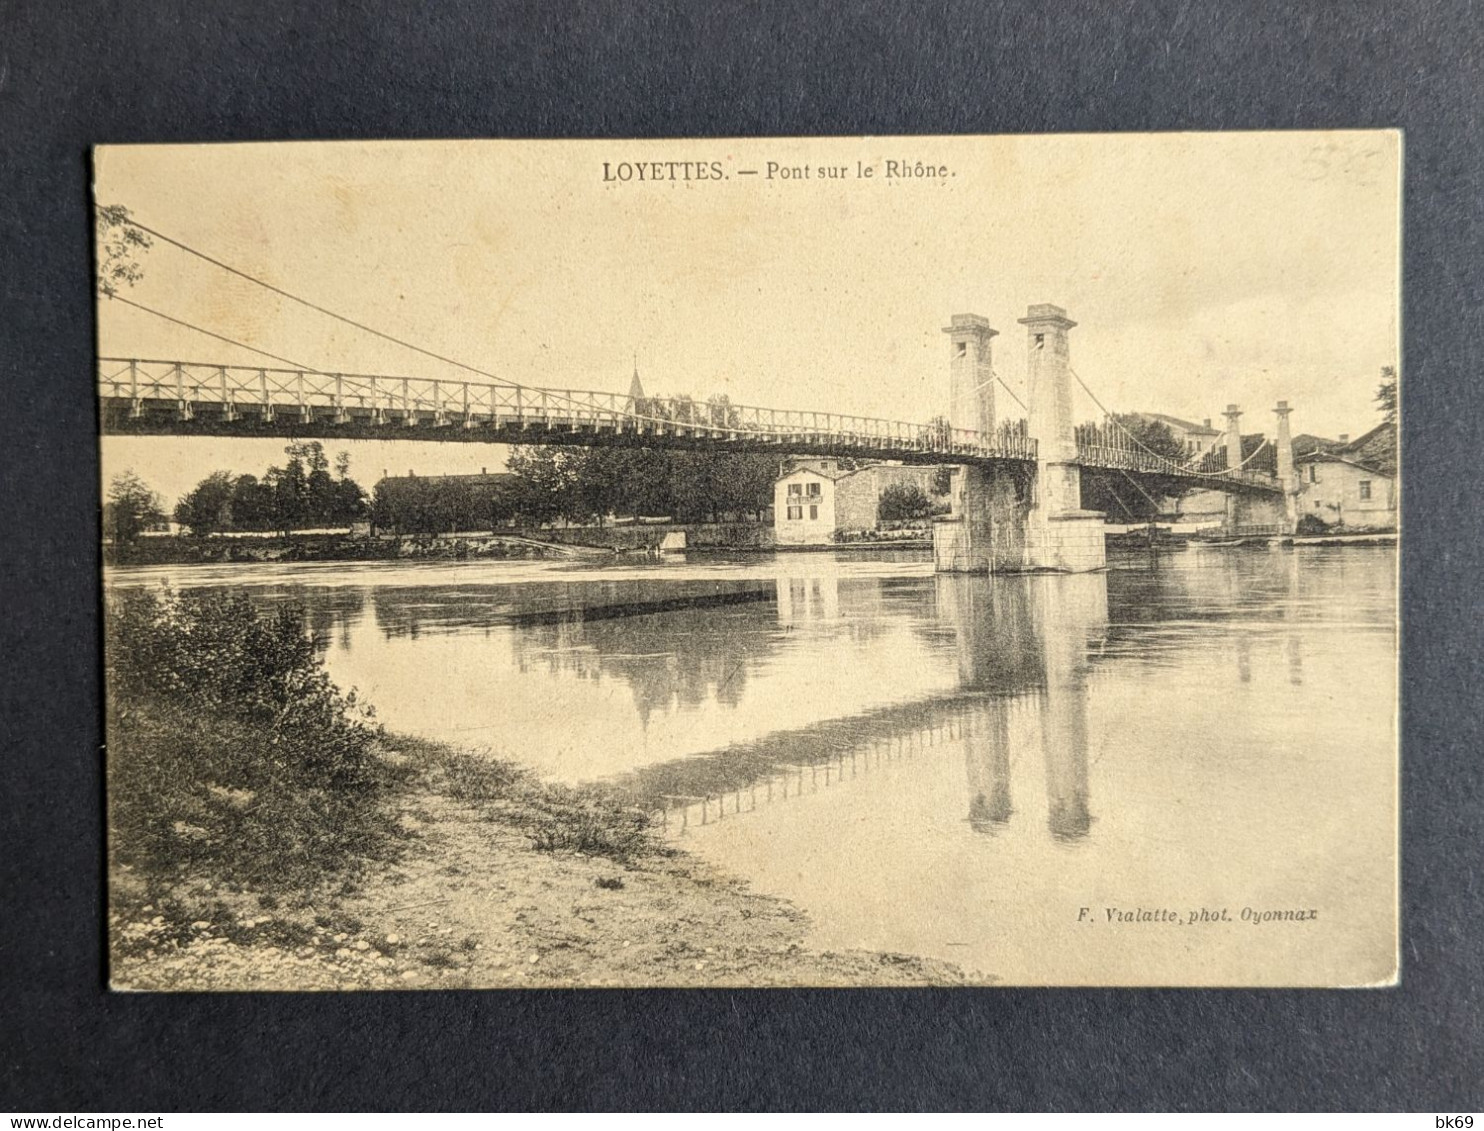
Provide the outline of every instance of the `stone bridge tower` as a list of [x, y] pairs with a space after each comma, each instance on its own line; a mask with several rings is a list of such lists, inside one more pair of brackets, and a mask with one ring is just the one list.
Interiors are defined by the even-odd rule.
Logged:
[[[1298, 482], [1295, 472], [1290, 417], [1292, 409], [1285, 399], [1275, 405], [1276, 429], [1272, 442], [1275, 458], [1275, 485], [1281, 488], [1281, 496], [1266, 495], [1258, 496], [1229, 492], [1226, 497], [1225, 531], [1230, 535], [1245, 533], [1254, 528], [1277, 527], [1283, 534], [1292, 534], [1296, 527]], [[1242, 468], [1243, 456], [1240, 422], [1243, 412], [1237, 404], [1229, 404], [1224, 413], [1226, 420], [1224, 441], [1227, 468]], [[1253, 470], [1251, 464], [1245, 470]]]
[[1300, 487], [1296, 474], [1289, 416], [1292, 410], [1286, 400], [1279, 400], [1274, 410], [1277, 417], [1276, 460], [1276, 472], [1278, 481], [1284, 493], [1284, 533], [1292, 534], [1296, 531], [1297, 517], [1297, 497]]
[[992, 436], [996, 426], [994, 380], [992, 364], [991, 339], [999, 333], [990, 327], [989, 319], [973, 314], [955, 314], [942, 332], [951, 335], [950, 376], [950, 403], [949, 422], [951, 428], [975, 431], [986, 437]]
[[1081, 470], [1076, 461], [1069, 332], [1076, 324], [1059, 305], [1033, 303], [1019, 323], [1027, 327], [1029, 411], [1029, 434], [1037, 441], [1036, 490], [1028, 528], [1026, 568], [1079, 572], [1101, 569], [1106, 565], [1102, 514], [1081, 509]]
[[[1224, 414], [1226, 425], [1224, 437], [1227, 470], [1240, 469], [1243, 460], [1240, 427], [1240, 419], [1243, 414], [1238, 404], [1227, 404]], [[1226, 514], [1225, 529], [1228, 534], [1235, 534], [1242, 522], [1243, 517], [1240, 497], [1234, 493], [1228, 493], [1225, 500]]]
[[[1059, 306], [1036, 303], [1020, 321], [1028, 331], [1029, 431], [1039, 448], [1033, 473], [1011, 464], [963, 466], [953, 477], [953, 512], [934, 526], [934, 567], [943, 572], [1091, 571], [1105, 566], [1103, 515], [1082, 510], [1073, 417], [1068, 331], [1076, 325]], [[945, 330], [950, 336], [951, 425], [970, 428], [992, 438], [995, 424], [989, 322], [978, 315], [954, 315]]]

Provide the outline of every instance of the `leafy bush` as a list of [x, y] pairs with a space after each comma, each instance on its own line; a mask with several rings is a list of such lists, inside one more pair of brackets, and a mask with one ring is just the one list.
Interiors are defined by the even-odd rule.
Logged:
[[353, 694], [341, 694], [324, 671], [299, 612], [290, 609], [263, 616], [242, 596], [185, 596], [130, 590], [109, 595], [105, 612], [110, 829], [113, 858], [156, 880], [185, 873], [281, 888], [308, 886], [370, 858], [384, 858], [394, 852], [395, 825], [378, 803], [391, 774], [376, 750], [381, 731]]
[[487, 754], [466, 753], [435, 742], [402, 736], [395, 739], [399, 753], [424, 774], [433, 791], [480, 808], [488, 819], [525, 832], [536, 852], [575, 852], [627, 864], [665, 850], [654, 834], [647, 812], [608, 796], [598, 787], [571, 787], [543, 781], [519, 764]]
[[914, 484], [891, 484], [882, 491], [878, 503], [878, 521], [885, 523], [925, 518], [933, 513], [934, 505], [922, 488]]
[[440, 762], [446, 779], [446, 791], [449, 796], [459, 800], [478, 803], [506, 800], [521, 790], [529, 790], [534, 787], [534, 779], [513, 763], [465, 754], [449, 754]]
[[532, 845], [537, 851], [552, 852], [573, 851], [589, 856], [600, 856], [619, 863], [626, 863], [643, 855], [654, 847], [647, 816], [637, 809], [627, 809], [615, 804], [597, 804], [586, 806], [565, 806], [535, 827], [531, 834]]
[[1311, 514], [1305, 514], [1299, 517], [1296, 526], [1296, 533], [1300, 535], [1322, 535], [1330, 529], [1330, 525], [1317, 515]]

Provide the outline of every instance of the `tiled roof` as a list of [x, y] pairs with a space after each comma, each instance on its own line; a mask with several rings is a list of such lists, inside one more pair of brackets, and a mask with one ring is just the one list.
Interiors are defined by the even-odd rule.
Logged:
[[1175, 426], [1188, 433], [1216, 435], [1220, 434], [1219, 430], [1204, 424], [1199, 424], [1166, 414], [1151, 412], [1140, 412], [1135, 414], [1146, 419], [1162, 422], [1166, 424]]

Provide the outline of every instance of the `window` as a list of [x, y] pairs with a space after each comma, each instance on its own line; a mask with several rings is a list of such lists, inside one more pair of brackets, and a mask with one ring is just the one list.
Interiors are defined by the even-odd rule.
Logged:
[[787, 494], [791, 497], [796, 497], [802, 495], [802, 485], [797, 483], [792, 483], [787, 485]]
[[957, 356], [962, 357], [966, 357], [967, 353], [967, 342], [955, 342]]
[[1045, 342], [1045, 333], [1037, 333], [1034, 337], [1035, 347], [1039, 350], [1044, 348]]
[[821, 495], [821, 484], [816, 482], [812, 482], [807, 485], [807, 495], [812, 498], [819, 498]]
[[1372, 485], [1370, 481], [1361, 480], [1358, 485], [1359, 489], [1359, 498], [1363, 501], [1369, 501], [1372, 497], [1371, 489]]
[[811, 505], [809, 508], [811, 521], [818, 519], [818, 505]]
[[802, 506], [789, 506], [787, 509], [787, 520], [800, 520], [802, 517]]
[[1311, 484], [1317, 482], [1317, 465], [1311, 463], [1308, 467], [1308, 480]]

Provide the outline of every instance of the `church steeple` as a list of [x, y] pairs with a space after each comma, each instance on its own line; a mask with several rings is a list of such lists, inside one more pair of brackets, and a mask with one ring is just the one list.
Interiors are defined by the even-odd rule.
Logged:
[[635, 363], [630, 387], [628, 396], [631, 403], [636, 403], [645, 399], [645, 393], [642, 385], [637, 367], [637, 356], [635, 356]]

